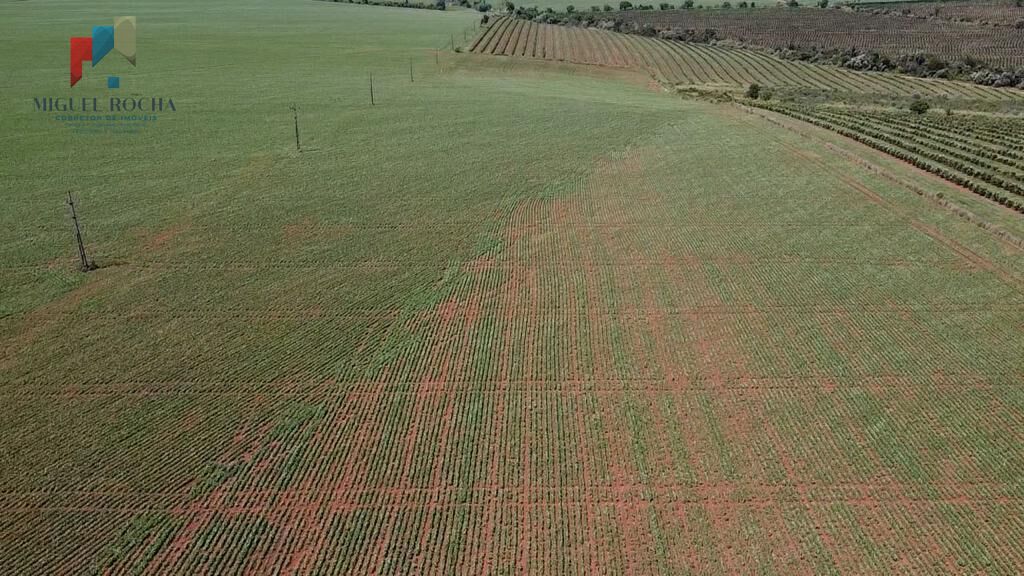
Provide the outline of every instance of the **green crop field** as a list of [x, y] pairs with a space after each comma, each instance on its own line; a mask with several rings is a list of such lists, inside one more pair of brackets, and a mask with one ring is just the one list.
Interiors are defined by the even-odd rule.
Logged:
[[[1008, 198], [1020, 183], [1019, 124], [876, 111], [869, 116], [796, 104], [747, 105], [682, 97], [663, 90], [649, 67], [594, 65], [473, 53], [480, 15], [470, 10], [429, 11], [301, 0], [209, 2], [28, 0], [0, 3], [6, 49], [0, 67], [0, 183], [0, 573], [576, 574], [1016, 574], [1024, 568], [1024, 227], [1020, 214], [940, 175], [946, 168]], [[133, 131], [79, 130], [35, 106], [39, 98], [107, 98], [172, 98], [176, 107]], [[138, 66], [113, 53], [68, 88], [68, 40], [127, 14], [138, 18]], [[908, 126], [921, 131], [912, 143], [931, 173], [890, 154], [886, 139]], [[81, 272], [66, 198], [71, 191], [93, 271]], [[708, 63], [737, 75], [748, 55], [729, 53]], [[557, 36], [558, 49], [585, 50]]]

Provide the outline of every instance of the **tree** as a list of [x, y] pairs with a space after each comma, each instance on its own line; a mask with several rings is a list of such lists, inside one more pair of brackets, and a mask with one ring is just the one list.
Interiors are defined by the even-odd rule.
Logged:
[[576, 9], [574, 5], [567, 5], [565, 9], [566, 13], [569, 14], [573, 13], [577, 10]]
[[751, 83], [746, 92], [746, 96], [751, 99], [755, 99], [755, 100], [759, 97], [761, 89], [759, 85], [755, 83]]
[[[491, 10], [491, 5], [484, 2], [477, 5], [477, 10], [480, 12], [485, 13]], [[488, 17], [485, 15], [482, 23], [486, 24], [488, 21]]]
[[506, 0], [502, 5], [506, 12], [511, 13], [515, 11], [515, 6], [513, 2]]
[[920, 98], [915, 98], [909, 107], [911, 111], [917, 114], [923, 114], [927, 112], [930, 108], [928, 102]]
[[794, 8], [799, 7], [799, 1], [797, 0], [787, 0], [786, 5], [789, 7]]
[[602, 9], [603, 9], [604, 12], [609, 12], [613, 11], [613, 7], [607, 4], [604, 4]]
[[761, 100], [768, 101], [772, 99], [773, 95], [772, 90], [766, 88], [760, 90], [759, 96]]
[[688, 9], [692, 9], [694, 5], [694, 0], [685, 0], [683, 3], [683, 8]]
[[620, 11], [624, 11], [631, 10], [633, 7], [632, 3], [627, 0], [622, 0], [619, 4], [619, 9]]
[[727, 1], [725, 1], [721, 3], [720, 7], [724, 9], [728, 9], [731, 8], [731, 3]]
[[820, 8], [827, 8], [829, 5], [829, 0], [819, 0], [816, 5]]
[[662, 10], [670, 10], [674, 8], [671, 4], [662, 2], [664, 3], [659, 3], [659, 9]]

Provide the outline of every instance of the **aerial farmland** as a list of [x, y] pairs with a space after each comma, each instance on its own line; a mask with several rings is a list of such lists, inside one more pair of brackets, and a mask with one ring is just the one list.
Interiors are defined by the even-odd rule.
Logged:
[[314, 574], [447, 575], [1024, 574], [1024, 11], [1014, 0], [829, 4], [816, 2], [601, 5], [290, 0], [24, 0], [0, 2], [5, 44], [0, 71], [0, 574]]

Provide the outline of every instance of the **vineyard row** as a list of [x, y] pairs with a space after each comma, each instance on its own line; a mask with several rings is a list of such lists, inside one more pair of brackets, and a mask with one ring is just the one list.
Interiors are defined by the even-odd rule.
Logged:
[[[910, 114], [897, 116], [889, 113], [860, 110], [849, 112], [822, 107], [773, 104], [758, 105], [834, 131], [894, 156], [1019, 212], [1024, 213], [1024, 175], [1016, 145], [1008, 142], [1004, 145], [990, 141], [985, 133], [975, 135], [967, 128], [975, 121], [968, 117], [957, 123], [948, 120], [948, 132], [939, 123]], [[1007, 121], [1007, 126], [1014, 125], [1020, 136], [1024, 138], [1024, 128], [1019, 121]]]

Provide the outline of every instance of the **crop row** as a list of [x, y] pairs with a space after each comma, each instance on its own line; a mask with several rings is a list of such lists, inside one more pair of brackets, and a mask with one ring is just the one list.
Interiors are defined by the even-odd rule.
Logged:
[[779, 88], [798, 88], [833, 93], [874, 94], [979, 100], [1002, 100], [1018, 97], [1011, 92], [970, 84], [877, 73], [864, 73], [833, 67], [780, 59], [757, 51], [620, 33], [593, 28], [559, 26], [506, 17], [495, 20], [472, 43], [471, 50], [477, 53], [538, 58], [576, 63], [642, 69], [668, 84], [744, 87], [752, 83]]
[[917, 126], [912, 121], [875, 118], [857, 113], [824, 111], [823, 117], [860, 126], [874, 137], [922, 154], [931, 155], [934, 159], [955, 167], [965, 174], [979, 179], [1019, 196], [1024, 196], [1024, 177], [1017, 162], [1002, 160], [998, 150], [988, 148], [961, 136], [952, 136]]
[[885, 118], [873, 118], [870, 112], [858, 111], [854, 117], [830, 112], [826, 107], [759, 104], [764, 107], [837, 132], [901, 159], [1019, 212], [1024, 213], [1024, 201], [1020, 198], [1024, 193], [1024, 188], [1016, 181], [1005, 178], [979, 167], [987, 165], [982, 161], [964, 154], [951, 154], [933, 142], [907, 133], [888, 129]]
[[[924, 128], [935, 129], [948, 134], [960, 136], [983, 144], [997, 151], [1000, 155], [1018, 160], [1024, 159], [1024, 120], [1017, 118], [976, 114], [952, 114], [948, 115], [926, 115], [913, 118], [914, 125]], [[882, 111], [874, 115], [887, 120], [897, 120], [905, 115], [898, 113], [890, 113]]]
[[874, 116], [893, 126], [903, 127], [965, 152], [971, 152], [982, 158], [1005, 165], [1015, 172], [1024, 162], [1024, 143], [1018, 139], [1024, 136], [1024, 132], [1010, 140], [1005, 135], [985, 133], [983, 128], [974, 125], [969, 121], [963, 124], [957, 122], [935, 123], [917, 116], [909, 118], [904, 113], [887, 113], [883, 112]]
[[[192, 499], [189, 505], [141, 504], [112, 484], [110, 492], [8, 496], [3, 501], [10, 528], [52, 538], [64, 572], [77, 572], [92, 559], [99, 571], [149, 570], [158, 573], [276, 572], [293, 563], [306, 572], [335, 569], [343, 573], [481, 573], [466, 566], [507, 566], [523, 561], [539, 573], [588, 573], [586, 566], [631, 563], [675, 571], [689, 549], [703, 563], [726, 558], [739, 564], [751, 561], [728, 518], [745, 517], [758, 539], [786, 540], [802, 554], [815, 555], [815, 537], [803, 542], [804, 524], [819, 525], [831, 538], [847, 540], [847, 557], [817, 560], [847, 570], [851, 561], [874, 573], [886, 571], [888, 559], [873, 559], [872, 551], [896, 544], [920, 570], [931, 560], [922, 538], [947, 539], [950, 553], [969, 558], [974, 547], [987, 552], [1003, 567], [1023, 561], [1021, 549], [1009, 546], [1023, 529], [1019, 522], [997, 522], [999, 506], [1016, 505], [1023, 496], [1004, 460], [1014, 449], [1015, 435], [982, 435], [944, 445], [945, 462], [919, 458], [947, 434], [945, 418], [975, 426], [1019, 426], [1019, 414], [984, 393], [951, 392], [912, 419], [901, 416], [928, 396], [928, 389], [900, 389], [890, 394], [838, 396], [816, 389], [763, 391], [753, 394], [676, 389], [672, 391], [446, 393], [423, 388], [418, 394], [369, 392], [307, 405], [288, 401], [267, 414], [250, 413], [238, 431], [223, 425], [227, 446], [216, 461], [222, 472], [204, 468], [198, 482], [186, 487]], [[58, 538], [66, 523], [108, 538], [102, 551], [74, 549], [79, 540]], [[25, 569], [10, 556], [28, 557], [18, 542], [0, 553], [6, 567]], [[911, 530], [910, 536], [895, 543], [885, 531], [901, 525]], [[46, 516], [12, 512], [28, 504], [50, 510]], [[106, 454], [118, 455], [125, 446], [105, 445]], [[955, 536], [964, 522], [973, 523], [968, 535]], [[162, 451], [154, 455], [172, 463], [176, 455]], [[838, 383], [856, 389], [863, 384], [846, 379]], [[207, 399], [191, 397], [184, 402], [201, 405]], [[72, 511], [84, 501], [94, 508]], [[851, 541], [863, 530], [863, 542]]]

